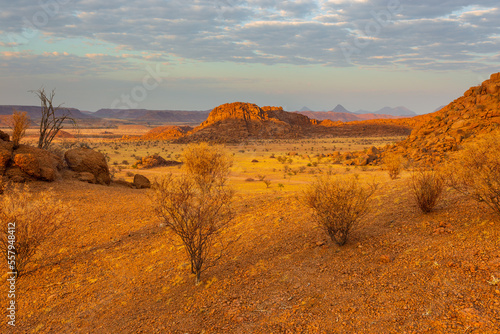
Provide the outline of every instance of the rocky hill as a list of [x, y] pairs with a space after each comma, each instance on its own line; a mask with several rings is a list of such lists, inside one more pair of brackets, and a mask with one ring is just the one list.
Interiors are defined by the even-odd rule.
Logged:
[[451, 151], [455, 150], [465, 143], [492, 131], [500, 128], [500, 73], [491, 74], [490, 79], [483, 82], [480, 86], [472, 87], [465, 92], [463, 96], [457, 99], [438, 111], [433, 113], [412, 118], [414, 128], [408, 138], [391, 148], [391, 151], [399, 153], [413, 161], [428, 164], [441, 161]]
[[213, 109], [206, 121], [191, 131], [185, 136], [178, 139], [179, 142], [200, 141], [231, 142], [238, 142], [245, 139], [286, 139], [312, 137], [369, 136], [394, 135], [407, 135], [411, 132], [406, 124], [363, 123], [355, 124], [327, 121], [320, 122], [299, 113], [284, 111], [282, 107], [260, 107], [255, 104], [236, 102], [222, 105]]
[[161, 126], [154, 128], [145, 134], [141, 136], [137, 139], [146, 140], [171, 140], [179, 138], [184, 136], [188, 132], [194, 128], [187, 126]]
[[[0, 115], [12, 115], [14, 110], [19, 111], [25, 111], [32, 120], [36, 120], [41, 118], [41, 106], [34, 106], [12, 105], [0, 105]], [[81, 111], [75, 108], [66, 108], [62, 107], [55, 113], [58, 118], [64, 114], [69, 113], [72, 118], [79, 119], [92, 119], [93, 116], [82, 113]]]
[[203, 140], [225, 142], [236, 142], [243, 139], [256, 138], [299, 138], [312, 129], [318, 122], [310, 119], [306, 116], [294, 113], [284, 111], [282, 107], [260, 107], [255, 104], [238, 102], [234, 102], [221, 105], [213, 109], [206, 120], [199, 126], [193, 129], [184, 139], [184, 141], [199, 141]]

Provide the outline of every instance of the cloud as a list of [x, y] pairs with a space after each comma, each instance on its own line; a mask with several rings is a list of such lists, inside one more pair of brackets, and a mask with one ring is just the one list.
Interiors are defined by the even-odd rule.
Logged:
[[[239, 62], [272, 64], [279, 63], [304, 65], [317, 64], [332, 66], [380, 66], [422, 69], [425, 63], [430, 68], [455, 69], [462, 64], [478, 67], [490, 66], [497, 58], [485, 57], [500, 50], [500, 6], [497, 0], [460, 0], [450, 1], [422, 0], [417, 2], [408, 0], [325, 0], [321, 1], [305, 0], [288, 1], [266, 0], [214, 0], [180, 1], [147, 0], [140, 2], [113, 0], [104, 2], [93, 0], [50, 0], [43, 2], [0, 0], [2, 8], [0, 30], [4, 32], [0, 47], [30, 46], [32, 42], [47, 34], [53, 38], [84, 38], [94, 42], [114, 45], [122, 54], [150, 53], [150, 60], [165, 61], [170, 56], [213, 62]], [[133, 56], [125, 56], [112, 59], [114, 66], [129, 66], [124, 63]]]

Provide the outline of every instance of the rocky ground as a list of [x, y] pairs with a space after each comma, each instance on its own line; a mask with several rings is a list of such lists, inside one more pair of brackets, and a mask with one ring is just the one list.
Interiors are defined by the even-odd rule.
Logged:
[[[422, 215], [413, 203], [407, 185], [407, 176], [392, 182], [383, 171], [378, 173], [383, 186], [372, 204], [372, 210], [344, 247], [334, 245], [311, 219], [310, 213], [301, 203], [298, 192], [271, 191], [257, 194], [239, 194], [236, 199], [237, 215], [233, 226], [225, 237], [235, 242], [217, 266], [204, 273], [201, 284], [196, 286], [182, 249], [152, 215], [148, 203], [148, 190], [90, 184], [73, 180], [32, 183], [35, 191], [50, 187], [73, 209], [72, 216], [41, 250], [35, 264], [17, 284], [18, 320], [14, 333], [359, 333], [498, 333], [500, 326], [500, 235], [498, 217], [476, 203], [450, 192], [434, 213]], [[0, 302], [5, 306], [7, 284], [2, 284]], [[7, 332], [6, 321], [2, 321], [0, 331]]]

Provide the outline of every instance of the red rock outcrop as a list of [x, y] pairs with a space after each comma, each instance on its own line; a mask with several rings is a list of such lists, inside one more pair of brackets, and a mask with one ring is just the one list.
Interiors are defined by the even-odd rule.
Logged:
[[140, 137], [139, 139], [144, 140], [171, 140], [179, 138], [184, 136], [188, 132], [194, 128], [187, 126], [161, 126], [152, 129], [148, 132]]
[[135, 166], [138, 168], [143, 168], [147, 169], [148, 168], [161, 167], [170, 166], [174, 166], [182, 164], [181, 162], [177, 161], [167, 160], [157, 154], [155, 154], [151, 156], [144, 157], [141, 159], [136, 161]]
[[440, 110], [430, 114], [414, 117], [414, 128], [407, 139], [390, 148], [390, 151], [398, 153], [413, 161], [424, 164], [429, 164], [442, 161], [446, 156], [448, 152], [458, 149], [461, 145], [478, 137], [500, 128], [500, 73], [491, 74], [490, 79], [483, 82], [480, 86], [472, 87], [466, 91], [464, 95]]
[[180, 141], [206, 141], [237, 142], [241, 140], [253, 138], [300, 138], [317, 122], [309, 119], [308, 117], [295, 113], [286, 112], [280, 107], [265, 107], [261, 108], [255, 104], [247, 103], [235, 102], [233, 103], [224, 104], [213, 109], [206, 121], [189, 133]]
[[0, 140], [0, 174], [5, 176], [13, 182], [23, 182], [33, 180], [53, 181], [59, 177], [59, 173], [62, 168], [62, 160], [54, 154], [42, 149], [25, 145], [20, 145], [15, 150], [12, 142]]

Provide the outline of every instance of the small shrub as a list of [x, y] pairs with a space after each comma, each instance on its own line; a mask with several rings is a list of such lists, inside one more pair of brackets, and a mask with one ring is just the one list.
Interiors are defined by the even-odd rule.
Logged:
[[269, 180], [262, 180], [266, 186], [266, 188], [269, 188], [271, 184], [271, 181]]
[[8, 122], [13, 131], [12, 136], [12, 141], [15, 148], [19, 147], [20, 141], [24, 136], [31, 122], [29, 117], [26, 112], [14, 111]]
[[210, 185], [219, 182], [225, 182], [232, 166], [232, 157], [226, 152], [222, 148], [211, 146], [206, 143], [200, 143], [198, 144], [191, 144], [185, 149], [183, 154], [184, 166], [188, 174], [191, 174], [200, 185]]
[[53, 193], [49, 191], [35, 193], [30, 191], [27, 185], [23, 187], [15, 187], [6, 189], [0, 201], [0, 246], [2, 253], [6, 256], [9, 271], [17, 273], [18, 278], [25, 271], [26, 267], [29, 263], [33, 262], [34, 256], [41, 245], [46, 242], [69, 216], [69, 210], [59, 201], [55, 199]]
[[500, 214], [500, 142], [499, 133], [495, 132], [476, 141], [465, 146], [465, 148], [457, 153], [447, 166], [446, 171], [446, 177], [450, 186], [459, 192], [477, 201], [485, 204], [498, 214]]
[[431, 212], [442, 195], [444, 188], [444, 181], [441, 175], [435, 170], [428, 171], [424, 170], [417, 171], [413, 171], [410, 183], [413, 195], [419, 208], [425, 213]]
[[220, 183], [208, 187], [197, 182], [189, 175], [183, 175], [178, 178], [174, 178], [170, 174], [154, 184], [152, 199], [154, 211], [159, 219], [181, 240], [191, 265], [191, 271], [195, 276], [197, 285], [200, 281], [201, 272], [215, 265], [220, 258], [224, 249], [222, 236], [233, 216], [230, 205], [233, 193]]
[[353, 178], [345, 180], [340, 178], [324, 177], [318, 177], [316, 181], [304, 192], [303, 199], [306, 205], [313, 209], [315, 218], [319, 224], [326, 232], [334, 242], [341, 246], [345, 244], [352, 229], [356, 226], [360, 219], [368, 210], [368, 201], [375, 191], [377, 187], [375, 184], [369, 187], [363, 187]]
[[404, 166], [405, 160], [401, 155], [393, 154], [388, 154], [384, 157], [383, 162], [385, 166], [385, 167], [389, 174], [390, 178], [394, 180], [398, 177], [402, 170]]
[[248, 178], [244, 180], [247, 182], [252, 182], [256, 181], [252, 178]]

